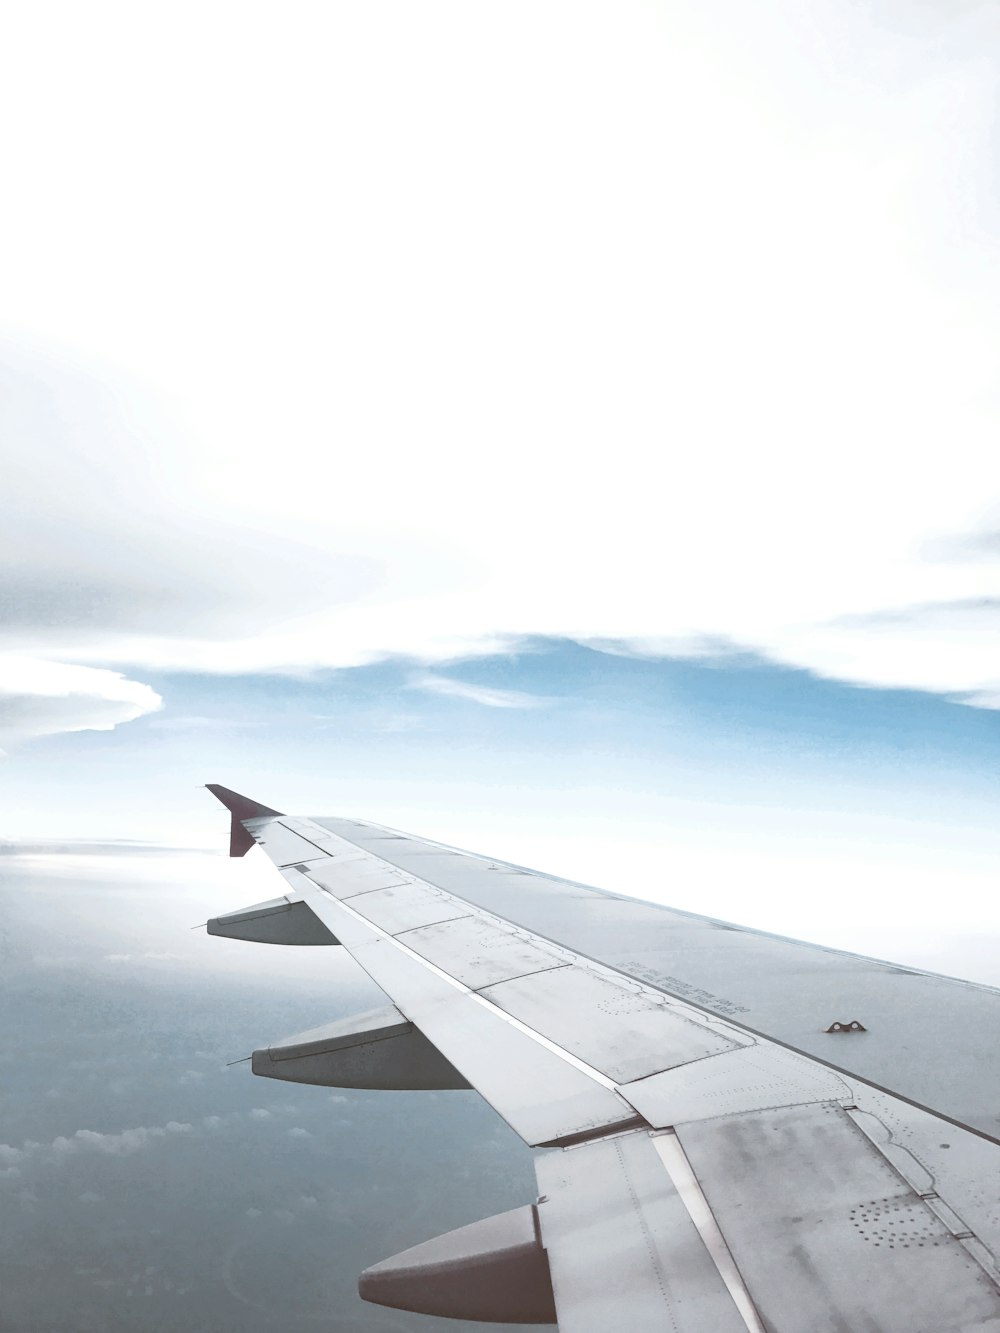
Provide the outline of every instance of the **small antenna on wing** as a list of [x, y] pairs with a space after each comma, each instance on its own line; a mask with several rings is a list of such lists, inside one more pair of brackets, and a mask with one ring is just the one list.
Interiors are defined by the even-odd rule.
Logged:
[[248, 1056], [231, 1062], [227, 1062], [226, 1067], [232, 1067], [241, 1063], [248, 1062], [252, 1060], [252, 1056]]

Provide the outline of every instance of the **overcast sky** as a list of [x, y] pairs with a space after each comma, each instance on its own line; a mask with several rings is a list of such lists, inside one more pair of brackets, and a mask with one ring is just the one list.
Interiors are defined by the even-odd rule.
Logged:
[[[194, 919], [277, 891], [265, 864], [225, 862], [226, 817], [197, 784], [216, 780], [294, 814], [349, 814], [692, 910], [1000, 984], [998, 781], [1000, 556], [1000, 288], [996, 97], [1000, 9], [974, 0], [671, 0], [237, 4], [40, 3], [0, 18], [0, 450], [0, 747], [8, 894], [55, 893], [89, 943], [107, 930], [107, 884], [66, 852], [43, 876], [20, 862], [25, 843], [134, 840], [221, 853], [199, 864]], [[136, 984], [183, 994], [193, 970], [252, 990], [259, 950], [186, 953], [156, 913], [129, 954]], [[158, 1109], [66, 1102], [47, 1141], [250, 1110], [175, 1107], [165, 1092]], [[315, 982], [282, 952], [269, 994]], [[182, 863], [154, 854], [162, 882], [188, 882]]]

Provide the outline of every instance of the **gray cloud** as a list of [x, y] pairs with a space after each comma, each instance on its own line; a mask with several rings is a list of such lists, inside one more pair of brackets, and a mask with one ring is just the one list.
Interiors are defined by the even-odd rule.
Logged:
[[59, 699], [24, 694], [0, 695], [0, 736], [8, 747], [30, 738], [80, 730], [109, 730], [121, 723], [135, 719], [143, 710], [133, 708], [111, 699], [74, 695]]
[[0, 856], [71, 856], [88, 855], [102, 857], [129, 857], [142, 856], [157, 857], [177, 855], [203, 854], [205, 849], [123, 840], [78, 840], [74, 841], [58, 840], [0, 840]]
[[0, 351], [0, 439], [4, 441], [5, 515], [0, 538], [0, 642], [37, 650], [48, 642], [85, 641], [96, 631], [108, 635], [164, 634], [230, 636], [279, 620], [349, 601], [377, 589], [383, 573], [379, 561], [355, 553], [337, 553], [335, 535], [328, 550], [244, 526], [195, 500], [194, 477], [184, 478], [185, 464], [198, 465], [169, 441], [177, 459], [165, 457], [164, 424], [152, 422], [139, 394], [119, 382], [114, 393], [92, 377], [8, 348]]
[[141, 397], [122, 384], [115, 393], [79, 371], [8, 350], [0, 355], [0, 438], [3, 442], [5, 508], [0, 543], [0, 745], [8, 749], [26, 740], [69, 731], [110, 729], [160, 707], [159, 695], [142, 683], [109, 670], [70, 664], [103, 644], [105, 661], [126, 653], [121, 645], [145, 636], [226, 638], [357, 597], [377, 586], [381, 576], [377, 560], [319, 549], [211, 517], [185, 496], [180, 471], [163, 453], [163, 423], [153, 425]]
[[844, 627], [900, 629], [912, 628], [919, 630], [937, 629], [952, 632], [968, 629], [997, 628], [1000, 615], [1000, 597], [978, 597], [918, 603], [912, 605], [838, 617], [829, 623]]
[[946, 562], [961, 562], [994, 561], [1000, 558], [1000, 528], [990, 527], [966, 533], [959, 533], [930, 540], [923, 544], [923, 553], [928, 559]]
[[[152, 527], [142, 532], [89, 532], [62, 535], [56, 550], [46, 552], [45, 560], [29, 567], [22, 554], [6, 553], [7, 567], [0, 588], [0, 622], [6, 642], [36, 648], [51, 640], [61, 644], [86, 641], [94, 630], [111, 635], [171, 634], [234, 637], [246, 631], [249, 616], [258, 627], [293, 615], [310, 613], [352, 600], [378, 585], [380, 574], [374, 561], [320, 551], [240, 529], [223, 530], [216, 524], [190, 524], [174, 546], [173, 536], [152, 517]], [[84, 556], [80, 546], [96, 541], [101, 545]]]

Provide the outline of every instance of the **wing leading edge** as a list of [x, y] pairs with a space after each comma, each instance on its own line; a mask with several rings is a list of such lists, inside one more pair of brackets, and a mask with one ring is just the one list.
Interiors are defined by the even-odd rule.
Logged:
[[[517, 1220], [465, 1229], [375, 1267], [362, 1280], [362, 1295], [399, 1307], [525, 1323], [498, 1295], [493, 1316], [459, 1293], [537, 1287], [544, 1272], [563, 1333], [588, 1333], [626, 1322], [638, 1332], [672, 1326], [678, 1333], [863, 1328], [889, 1333], [1000, 1329], [1000, 1146], [845, 1070], [831, 1067], [744, 1025], [555, 941], [559, 911], [570, 899], [559, 892], [544, 904], [549, 932], [526, 927], [524, 902], [557, 882], [368, 825], [287, 817], [214, 787], [248, 837], [268, 854], [286, 880], [288, 906], [310, 914], [330, 939], [348, 949], [386, 994], [392, 1018], [288, 1041], [297, 1069], [276, 1075], [347, 1086], [475, 1086], [530, 1146], [547, 1150], [536, 1159], [540, 1200]], [[578, 886], [567, 886], [589, 906], [626, 901]], [[409, 1081], [393, 1083], [388, 1028]], [[254, 1054], [254, 1072], [272, 1073], [275, 1048]], [[454, 1081], [432, 1083], [430, 1052], [453, 1075]], [[280, 899], [243, 913], [247, 932]]]

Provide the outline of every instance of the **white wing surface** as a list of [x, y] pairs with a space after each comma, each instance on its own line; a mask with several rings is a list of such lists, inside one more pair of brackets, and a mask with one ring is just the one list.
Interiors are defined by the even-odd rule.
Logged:
[[[336, 944], [347, 949], [387, 995], [385, 1009], [305, 1033], [253, 1054], [254, 1072], [297, 1081], [364, 1087], [475, 1087], [537, 1155], [538, 1201], [430, 1241], [371, 1269], [360, 1280], [363, 1297], [402, 1308], [471, 1319], [557, 1323], [564, 1333], [671, 1330], [675, 1333], [969, 1333], [1000, 1329], [1000, 1149], [984, 1125], [989, 1093], [963, 1088], [963, 1043], [958, 1043], [958, 1077], [938, 1063], [939, 1104], [926, 1094], [936, 1083], [891, 1047], [893, 1015], [906, 1008], [899, 982], [913, 978], [917, 1001], [941, 982], [946, 1026], [965, 1012], [1000, 1019], [997, 993], [668, 911], [353, 821], [291, 818], [212, 785], [233, 816], [233, 855], [259, 844], [285, 878], [285, 896], [209, 922], [211, 933], [290, 944]], [[815, 1009], [807, 1041], [789, 1041], [789, 1024], [765, 1027], [767, 1008], [780, 1003], [804, 1026]], [[719, 975], [719, 955], [729, 960], [725, 1000], [707, 984]], [[894, 1068], [905, 1075], [903, 1094], [890, 1083]], [[990, 1108], [995, 1133], [1000, 1098]], [[980, 1045], [980, 1068], [992, 1051]]]

